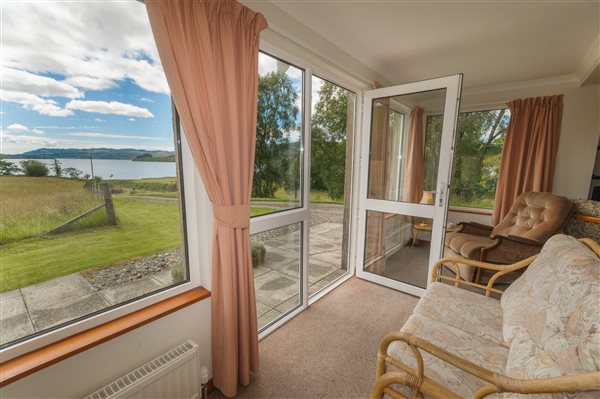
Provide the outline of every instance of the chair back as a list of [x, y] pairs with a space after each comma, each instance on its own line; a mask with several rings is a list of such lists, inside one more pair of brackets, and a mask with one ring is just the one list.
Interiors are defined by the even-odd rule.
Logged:
[[528, 192], [522, 194], [516, 199], [509, 212], [492, 231], [491, 236], [508, 236], [510, 235], [544, 242], [552, 236], [562, 231], [567, 220], [570, 216], [572, 208], [572, 204], [567, 198], [546, 192]]

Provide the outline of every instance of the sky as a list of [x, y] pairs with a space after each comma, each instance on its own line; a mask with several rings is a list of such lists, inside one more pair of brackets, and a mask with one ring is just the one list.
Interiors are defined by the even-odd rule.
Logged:
[[[0, 108], [0, 153], [15, 154], [39, 148], [133, 148], [173, 150], [171, 98], [143, 3], [132, 1], [85, 1], [73, 2], [39, 1], [2, 1], [2, 40]], [[263, 75], [276, 70], [285, 70], [298, 92], [298, 105], [301, 110], [303, 70], [284, 63], [264, 53], [259, 54], [259, 74]], [[323, 81], [313, 77], [312, 102], [314, 107]], [[293, 132], [291, 138], [296, 140], [300, 132]]]
[[2, 80], [0, 122], [2, 135], [0, 152], [13, 154], [44, 147], [67, 148], [135, 148], [173, 150], [171, 103], [169, 91], [143, 4], [135, 1], [118, 2], [8, 2], [2, 1]]

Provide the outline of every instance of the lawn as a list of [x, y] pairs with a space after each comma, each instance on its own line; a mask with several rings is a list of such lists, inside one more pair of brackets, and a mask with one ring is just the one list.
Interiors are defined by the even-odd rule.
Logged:
[[105, 226], [28, 239], [2, 245], [2, 261], [0, 265], [0, 293], [62, 276], [96, 267], [106, 267], [138, 257], [146, 256], [181, 246], [178, 203], [147, 202], [115, 198], [114, 202], [119, 224], [115, 226]]
[[[264, 198], [252, 198], [252, 201], [290, 202], [295, 202], [299, 204], [300, 198], [294, 198], [293, 193], [287, 193], [284, 189], [280, 188], [275, 192], [274, 197]], [[326, 192], [322, 191], [315, 190], [311, 190], [310, 195], [310, 203], [321, 203], [342, 204], [344, 203], [343, 199], [337, 200], [332, 199]], [[298, 191], [298, 197], [300, 194]]]
[[0, 176], [0, 196], [2, 204], [0, 208], [0, 244], [31, 237], [43, 233], [92, 208], [100, 203], [90, 192], [83, 188], [83, 181], [51, 177]]

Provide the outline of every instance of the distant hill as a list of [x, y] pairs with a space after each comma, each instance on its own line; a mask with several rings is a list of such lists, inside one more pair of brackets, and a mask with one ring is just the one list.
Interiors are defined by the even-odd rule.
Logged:
[[42, 148], [25, 152], [21, 154], [1, 154], [0, 158], [15, 159], [15, 158], [34, 159], [55, 159], [53, 158], [83, 159], [90, 158], [90, 154], [95, 159], [108, 159], [129, 160], [152, 161], [167, 161], [174, 160], [175, 155], [175, 151], [169, 151], [149, 150], [125, 148], [121, 149], [103, 148], [80, 149], [68, 148]]

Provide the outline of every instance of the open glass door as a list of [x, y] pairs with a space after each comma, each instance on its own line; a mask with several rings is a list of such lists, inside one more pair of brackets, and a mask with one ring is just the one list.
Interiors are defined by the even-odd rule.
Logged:
[[357, 273], [358, 277], [415, 295], [421, 296], [428, 284], [432, 265], [443, 255], [443, 241], [446, 229], [446, 220], [453, 153], [454, 134], [457, 120], [462, 80], [462, 74], [368, 91], [364, 93], [362, 153], [361, 158], [361, 188], [359, 214], [359, 240]]

